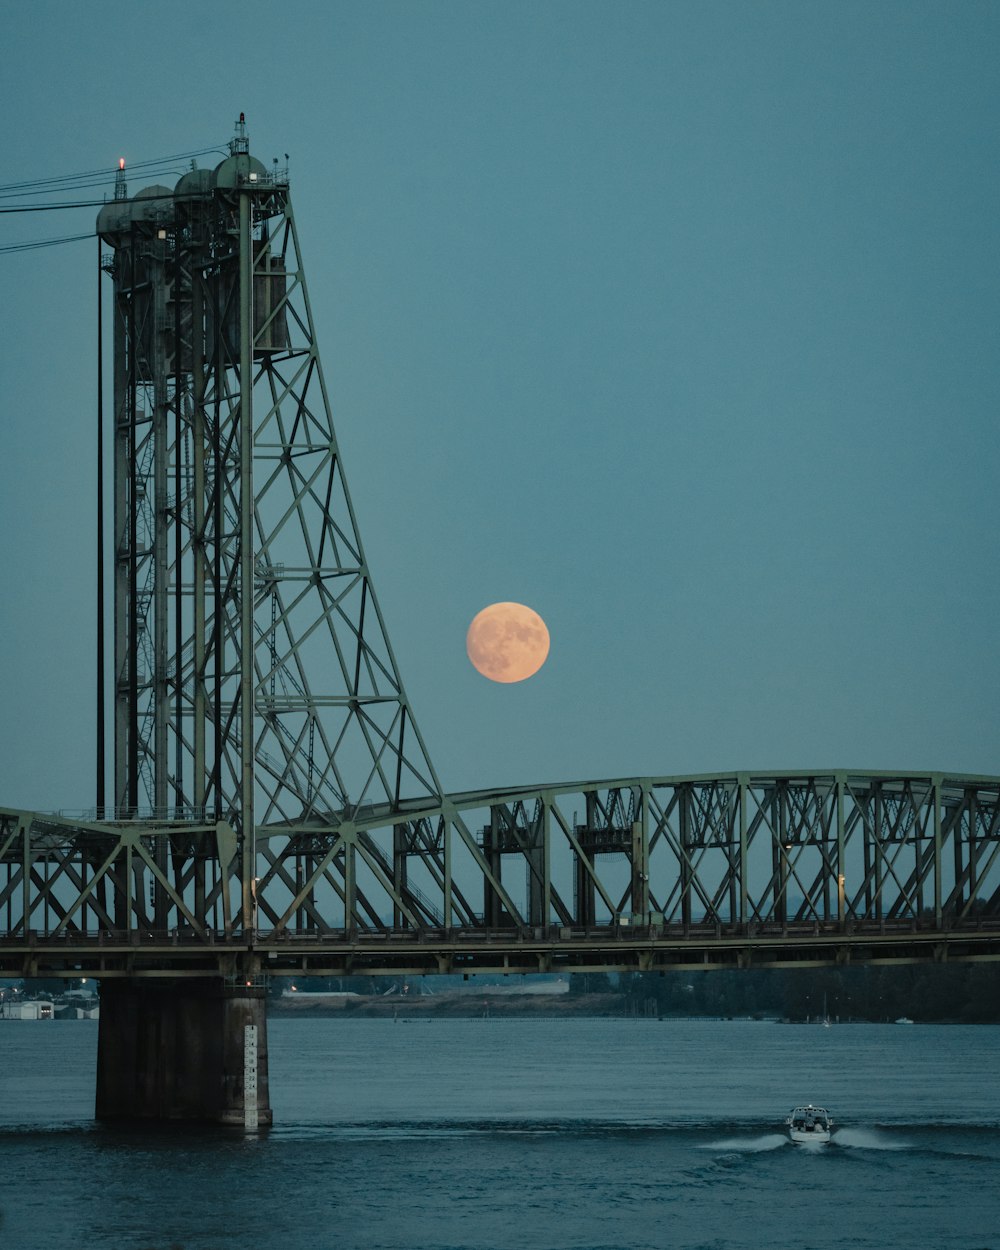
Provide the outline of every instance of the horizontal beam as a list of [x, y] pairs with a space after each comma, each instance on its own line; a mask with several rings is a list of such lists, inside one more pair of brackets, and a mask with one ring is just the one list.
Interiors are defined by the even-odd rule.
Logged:
[[259, 932], [250, 943], [215, 933], [206, 940], [154, 932], [131, 934], [128, 941], [108, 935], [68, 936], [64, 940], [0, 938], [0, 973], [9, 976], [203, 976], [207, 973], [231, 974], [249, 961], [271, 975], [412, 975], [485, 972], [518, 974], [571, 971], [673, 971], [727, 967], [840, 966], [853, 963], [929, 963], [1000, 960], [1000, 923], [941, 930], [904, 925], [828, 927], [825, 931], [814, 925], [725, 927], [698, 925], [666, 932], [647, 927], [598, 926], [588, 930], [553, 925], [529, 934], [504, 929], [398, 932], [382, 935], [345, 933], [323, 938]]

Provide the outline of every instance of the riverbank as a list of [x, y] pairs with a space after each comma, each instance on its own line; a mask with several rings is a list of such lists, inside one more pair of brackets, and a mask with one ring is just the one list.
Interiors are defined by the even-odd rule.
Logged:
[[626, 995], [616, 993], [576, 995], [522, 994], [484, 987], [473, 991], [440, 992], [433, 994], [396, 993], [385, 995], [340, 994], [313, 995], [308, 993], [284, 995], [269, 1000], [268, 1016], [324, 1017], [340, 1016], [360, 1018], [476, 1018], [495, 1015], [523, 1018], [609, 1018], [632, 1014]]

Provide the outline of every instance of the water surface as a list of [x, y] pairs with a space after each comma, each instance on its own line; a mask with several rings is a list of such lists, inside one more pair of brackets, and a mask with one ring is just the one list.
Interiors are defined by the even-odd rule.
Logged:
[[[221, 1131], [107, 1129], [91, 1121], [97, 1026], [90, 1021], [0, 1023], [0, 1245], [30, 1250], [83, 1246], [104, 1250], [297, 1250], [298, 1246], [365, 1250], [467, 1250], [500, 1247], [534, 1250], [811, 1248], [1000, 1248], [1000, 1028], [988, 1026], [796, 1026], [738, 1021], [572, 1020], [304, 1020], [277, 1017], [269, 1023], [274, 1130], [258, 1139]], [[824, 1102], [837, 1120], [833, 1145], [820, 1151], [791, 1147], [780, 1129], [789, 1106], [800, 1101]]]

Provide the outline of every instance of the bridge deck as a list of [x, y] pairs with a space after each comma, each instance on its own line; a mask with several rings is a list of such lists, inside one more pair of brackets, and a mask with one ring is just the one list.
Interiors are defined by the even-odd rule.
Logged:
[[252, 964], [256, 975], [365, 975], [469, 973], [529, 973], [571, 971], [667, 971], [697, 968], [811, 966], [888, 962], [935, 962], [1000, 959], [1000, 922], [977, 920], [944, 930], [911, 922], [852, 923], [846, 926], [805, 923], [738, 925], [548, 927], [522, 931], [507, 929], [392, 931], [362, 934], [345, 932], [323, 935], [258, 932], [252, 941], [220, 931], [201, 935], [179, 932], [94, 933], [0, 938], [0, 969], [6, 975], [34, 976], [157, 977], [228, 975]]

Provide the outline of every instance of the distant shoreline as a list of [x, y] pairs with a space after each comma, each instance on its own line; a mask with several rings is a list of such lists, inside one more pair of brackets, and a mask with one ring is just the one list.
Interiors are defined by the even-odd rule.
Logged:
[[[333, 995], [329, 997], [295, 996], [270, 999], [268, 1005], [268, 1018], [359, 1019], [448, 1019], [512, 1018], [525, 1019], [611, 1018], [649, 1019], [667, 1021], [692, 1020], [790, 1024], [802, 1027], [819, 1027], [820, 1020], [792, 1019], [771, 1014], [740, 1014], [728, 1016], [676, 1012], [636, 1011], [634, 1002], [622, 993], [597, 993], [569, 996], [493, 993], [487, 987], [481, 992], [438, 993], [433, 995]], [[852, 1024], [883, 1024], [895, 1021], [854, 1018], [832, 1021], [833, 1027]], [[961, 1020], [938, 1020], [937, 1024], [969, 1023]]]
[[481, 992], [440, 993], [432, 995], [358, 995], [315, 998], [307, 995], [269, 999], [268, 1016], [367, 1018], [480, 1018], [485, 1015], [550, 1018], [583, 1017], [620, 1017], [628, 1013], [626, 996], [618, 993], [573, 996], [500, 993], [490, 993], [487, 987]]

